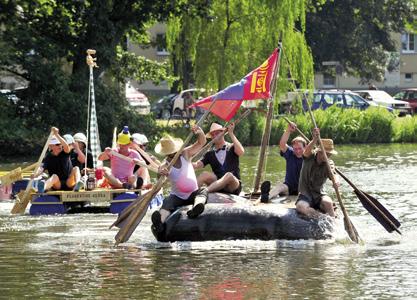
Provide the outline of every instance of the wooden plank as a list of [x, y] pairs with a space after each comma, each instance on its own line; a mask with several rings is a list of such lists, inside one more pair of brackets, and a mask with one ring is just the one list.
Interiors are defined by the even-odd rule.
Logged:
[[108, 202], [112, 200], [112, 193], [108, 191], [87, 191], [83, 192], [65, 192], [61, 194], [61, 201], [64, 202], [76, 202], [80, 201], [101, 202]]

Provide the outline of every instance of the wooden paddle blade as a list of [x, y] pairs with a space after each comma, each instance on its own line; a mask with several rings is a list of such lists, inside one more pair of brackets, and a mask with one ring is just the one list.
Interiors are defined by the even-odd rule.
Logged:
[[150, 194], [148, 197], [144, 197], [142, 201], [139, 201], [135, 208], [131, 212], [130, 214], [123, 223], [123, 225], [118, 232], [115, 237], [116, 242], [115, 245], [126, 242], [130, 237], [144, 217], [145, 216], [152, 198]]
[[12, 214], [21, 214], [25, 212], [26, 208], [30, 201], [31, 197], [31, 193], [33, 193], [37, 191], [33, 188], [31, 188], [28, 192], [25, 190], [20, 191], [17, 195], [16, 198], [15, 203], [11, 211]]
[[[345, 230], [348, 234], [348, 235], [352, 242], [359, 243], [360, 239], [359, 235], [356, 229], [353, 224], [350, 220], [350, 219], [345, 217], [344, 220], [344, 226]], [[350, 228], [349, 226], [350, 224]], [[353, 230], [350, 230], [351, 229]]]
[[129, 204], [122, 212], [118, 214], [118, 216], [116, 220], [109, 228], [110, 229], [115, 226], [119, 228], [121, 228], [120, 223], [121, 223], [127, 219], [132, 211], [139, 203], [143, 198], [143, 197], [141, 194], [140, 196]]
[[[367, 211], [390, 233], [394, 231], [394, 230], [401, 234], [401, 232], [397, 229], [402, 225], [377, 199], [366, 193], [362, 191], [355, 190], [355, 193], [362, 204]], [[366, 196], [367, 197], [363, 197], [362, 194]], [[371, 203], [368, 202], [371, 201]]]
[[20, 167], [19, 167], [0, 177], [0, 183], [4, 186], [14, 183], [14, 182], [22, 179], [22, 171]]

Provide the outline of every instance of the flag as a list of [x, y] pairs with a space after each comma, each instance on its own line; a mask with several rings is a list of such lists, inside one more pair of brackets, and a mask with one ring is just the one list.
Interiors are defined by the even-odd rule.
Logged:
[[[100, 142], [99, 135], [97, 119], [96, 110], [93, 75], [93, 69], [94, 68], [90, 67], [90, 77], [89, 86], [91, 98], [90, 124], [89, 125], [90, 141], [90, 145], [92, 153], [93, 159], [93, 167], [96, 168], [97, 164], [97, 160], [99, 155], [101, 152]], [[87, 161], [86, 164], [87, 166]]]
[[238, 82], [229, 86], [228, 87], [213, 95], [207, 97], [191, 105], [190, 107], [200, 107], [208, 111], [212, 101], [216, 100], [216, 102], [211, 109], [211, 112], [226, 121], [230, 121], [236, 113], [243, 101], [244, 100], [250, 100], [267, 99], [271, 96], [270, 91], [271, 82], [275, 76], [275, 67], [278, 60], [278, 49], [275, 49], [269, 58], [260, 66], [251, 72]]

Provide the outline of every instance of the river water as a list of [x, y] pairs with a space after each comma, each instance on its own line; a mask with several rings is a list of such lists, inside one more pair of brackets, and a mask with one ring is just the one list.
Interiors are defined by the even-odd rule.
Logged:
[[[243, 299], [417, 299], [417, 144], [394, 145], [344, 146], [336, 147], [340, 154], [333, 157], [340, 170], [363, 190], [376, 196], [402, 223], [401, 230], [403, 234], [387, 233], [362, 207], [347, 183], [341, 186], [342, 196], [352, 221], [365, 242], [360, 245], [352, 244], [343, 239], [327, 241], [241, 241], [158, 243], [150, 232], [150, 213], [141, 223], [129, 242], [118, 247], [113, 247], [116, 230], [109, 230], [108, 226], [116, 219], [112, 214], [86, 214], [59, 216], [13, 216], [9, 214], [12, 203], [0, 202], [0, 299]], [[244, 187], [250, 189], [257, 159], [257, 149], [248, 149], [241, 163]], [[270, 149], [266, 177], [273, 181], [282, 180], [285, 167], [275, 148]], [[11, 165], [1, 164], [0, 169], [11, 169]]]

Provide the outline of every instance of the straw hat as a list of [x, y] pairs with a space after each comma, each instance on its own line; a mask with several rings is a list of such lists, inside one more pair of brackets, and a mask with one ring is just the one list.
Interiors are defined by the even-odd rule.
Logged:
[[217, 123], [212, 123], [210, 127], [210, 129], [208, 133], [206, 135], [207, 138], [212, 138], [212, 137], [211, 133], [215, 131], [224, 131], [225, 129], [224, 127]]
[[168, 135], [162, 138], [161, 139], [157, 144], [154, 149], [157, 154], [164, 155], [164, 156], [169, 155], [175, 153], [179, 151], [183, 144], [183, 140], [180, 138], [174, 138]]
[[[326, 152], [327, 153], [329, 153], [335, 155], [337, 154], [337, 152], [334, 148], [334, 144], [332, 139], [321, 139], [323, 145]], [[319, 148], [318, 151], [321, 151], [321, 148]]]

